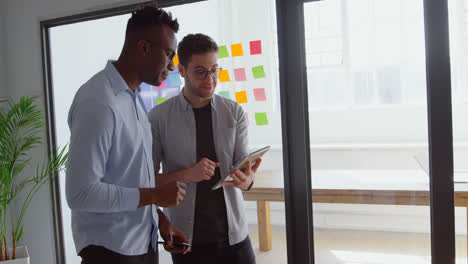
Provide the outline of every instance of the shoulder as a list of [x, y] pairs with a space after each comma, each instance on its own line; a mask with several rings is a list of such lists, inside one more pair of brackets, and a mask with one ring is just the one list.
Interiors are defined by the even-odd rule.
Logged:
[[101, 104], [110, 106], [115, 96], [112, 89], [110, 80], [102, 70], [96, 74], [92, 77], [84, 84], [80, 87], [75, 96], [75, 103], [87, 102], [94, 101]]
[[167, 119], [170, 114], [174, 111], [174, 107], [176, 106], [178, 96], [175, 96], [156, 106], [149, 111], [148, 116], [150, 123], [154, 123], [162, 119]]
[[101, 71], [96, 74], [84, 84], [81, 86], [75, 95], [71, 106], [69, 112], [70, 116], [72, 116], [78, 112], [82, 115], [83, 114], [87, 114], [95, 116], [95, 118], [103, 117], [108, 117], [109, 115], [113, 115], [113, 99], [115, 96], [112, 90], [110, 81], [105, 74]]
[[232, 100], [216, 94], [213, 96], [213, 100], [215, 100], [216, 108], [222, 110], [226, 111], [227, 113], [232, 115], [236, 115], [244, 113], [244, 111], [241, 105], [235, 101]]

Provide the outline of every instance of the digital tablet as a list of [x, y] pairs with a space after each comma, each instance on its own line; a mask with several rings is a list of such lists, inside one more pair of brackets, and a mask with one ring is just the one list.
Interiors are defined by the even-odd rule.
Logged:
[[244, 169], [245, 165], [246, 165], [247, 161], [249, 161], [253, 164], [256, 160], [264, 155], [270, 148], [270, 145], [265, 147], [257, 150], [251, 153], [246, 157], [239, 162], [231, 169], [230, 173], [226, 175], [221, 177], [221, 179], [210, 189], [214, 190], [219, 188], [223, 185], [222, 182], [227, 181], [231, 181], [233, 180], [231, 176], [230, 176], [233, 171], [237, 169], [241, 170]]

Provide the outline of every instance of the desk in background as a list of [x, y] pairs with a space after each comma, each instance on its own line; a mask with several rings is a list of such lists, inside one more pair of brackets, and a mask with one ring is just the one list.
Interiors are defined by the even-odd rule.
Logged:
[[[422, 171], [410, 170], [312, 170], [312, 198], [314, 203], [364, 204], [395, 205], [411, 205], [428, 206], [430, 202], [428, 175]], [[261, 251], [268, 251], [272, 249], [270, 210], [269, 201], [276, 201], [284, 202], [283, 172], [279, 170], [262, 170], [257, 173], [255, 183], [252, 189], [244, 194], [244, 200], [257, 202], [258, 229], [259, 235], [259, 245]], [[455, 183], [455, 206], [466, 207], [468, 217], [468, 183]]]

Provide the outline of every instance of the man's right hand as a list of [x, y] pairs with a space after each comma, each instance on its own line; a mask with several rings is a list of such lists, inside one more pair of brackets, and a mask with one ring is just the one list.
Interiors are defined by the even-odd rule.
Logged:
[[158, 206], [169, 208], [167, 207], [173, 207], [178, 205], [183, 200], [186, 193], [186, 188], [187, 188], [186, 184], [179, 182], [172, 182], [164, 185], [157, 186], [154, 192], [153, 200], [154, 199], [153, 205], [154, 204]]
[[178, 205], [183, 200], [186, 193], [186, 184], [179, 182], [172, 182], [163, 185], [159, 185], [155, 188], [140, 188], [140, 202], [138, 208], [149, 205], [154, 204], [163, 207], [173, 207]]
[[199, 182], [205, 180], [210, 180], [212, 176], [214, 176], [215, 171], [216, 167], [219, 167], [219, 163], [212, 161], [211, 160], [207, 158], [203, 158], [197, 163], [192, 167], [186, 170], [186, 172], [184, 176], [184, 182]]

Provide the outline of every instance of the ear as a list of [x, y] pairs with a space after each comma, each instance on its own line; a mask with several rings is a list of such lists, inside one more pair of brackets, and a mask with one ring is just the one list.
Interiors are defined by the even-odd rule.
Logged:
[[178, 69], [181, 76], [185, 78], [185, 70], [184, 66], [180, 63], [178, 65]]
[[139, 40], [136, 45], [138, 53], [143, 56], [147, 56], [150, 52], [150, 47], [149, 43], [148, 43], [144, 40]]

